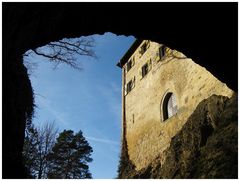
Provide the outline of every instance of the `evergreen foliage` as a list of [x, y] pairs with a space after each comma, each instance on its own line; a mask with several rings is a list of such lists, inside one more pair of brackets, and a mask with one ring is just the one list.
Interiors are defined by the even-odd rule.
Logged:
[[92, 178], [91, 174], [90, 174], [88, 165], [87, 163], [92, 161], [91, 154], [93, 150], [92, 149], [92, 148], [84, 137], [81, 131], [75, 134], [72, 130], [64, 130], [59, 136], [56, 143], [53, 148], [51, 153], [49, 155], [48, 159], [49, 159], [51, 163], [50, 167], [50, 171], [48, 175], [48, 178], [60, 179], [73, 179], [88, 178]]
[[27, 178], [37, 178], [39, 179], [44, 178], [67, 179], [92, 178], [91, 174], [89, 171], [88, 162], [92, 161], [91, 155], [92, 151], [92, 148], [84, 137], [81, 131], [75, 134], [72, 130], [65, 130], [61, 133], [60, 133], [56, 141], [57, 130], [53, 124], [47, 124], [41, 128], [36, 129], [32, 123], [31, 123], [27, 125], [25, 133], [25, 139], [23, 151], [23, 157], [24, 161], [25, 169], [27, 173]]

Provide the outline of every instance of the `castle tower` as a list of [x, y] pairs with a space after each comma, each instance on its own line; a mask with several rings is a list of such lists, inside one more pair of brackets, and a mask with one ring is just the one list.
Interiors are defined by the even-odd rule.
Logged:
[[161, 165], [165, 160], [164, 150], [169, 147], [171, 139], [181, 129], [200, 102], [214, 94], [232, 97], [233, 91], [217, 79], [209, 72], [204, 68], [195, 63], [192, 59], [188, 58], [182, 53], [158, 43], [147, 40], [136, 40], [117, 65], [122, 68], [122, 139], [126, 140], [128, 148], [128, 152], [129, 158], [136, 167], [137, 171], [149, 165], [156, 157], [161, 157]]

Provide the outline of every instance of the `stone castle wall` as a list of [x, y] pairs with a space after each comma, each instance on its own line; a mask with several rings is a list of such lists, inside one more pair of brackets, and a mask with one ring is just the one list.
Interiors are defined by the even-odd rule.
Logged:
[[[233, 92], [223, 83], [218, 80], [209, 72], [204, 68], [193, 62], [190, 58], [186, 58], [182, 53], [167, 48], [166, 54], [163, 60], [158, 61], [156, 54], [161, 45], [152, 41], [146, 52], [142, 56], [139, 52], [140, 47], [145, 41], [142, 42], [142, 43], [133, 55], [135, 62], [133, 66], [129, 71], [125, 71], [125, 84], [126, 84], [135, 77], [134, 88], [128, 93], [125, 96], [126, 128], [126, 132], [125, 134], [128, 146], [128, 151], [129, 157], [138, 170], [145, 167], [157, 157], [160, 157], [161, 162], [164, 163], [165, 159], [164, 152], [169, 146], [172, 137], [177, 134], [200, 102], [213, 94], [231, 97]], [[170, 118], [164, 121], [163, 120], [162, 104], [164, 97], [168, 92], [171, 92], [175, 95], [178, 107], [177, 114]], [[141, 73], [142, 66], [151, 59], [151, 69], [146, 76], [142, 78]], [[126, 63], [124, 67], [126, 69]]]

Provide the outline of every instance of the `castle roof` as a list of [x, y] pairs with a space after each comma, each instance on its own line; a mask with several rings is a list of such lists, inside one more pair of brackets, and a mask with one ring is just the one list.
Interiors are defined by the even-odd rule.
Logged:
[[120, 60], [117, 64], [118, 67], [122, 68], [128, 60], [139, 46], [142, 42], [144, 40], [138, 39], [137, 38], [128, 50]]

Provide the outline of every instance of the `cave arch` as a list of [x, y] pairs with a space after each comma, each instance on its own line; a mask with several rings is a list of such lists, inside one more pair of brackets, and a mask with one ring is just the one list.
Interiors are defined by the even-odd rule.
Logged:
[[[50, 42], [59, 40], [63, 38], [71, 38], [96, 34], [103, 34], [106, 32], [111, 32], [117, 35], [132, 35], [139, 39], [148, 39], [160, 43], [184, 53], [187, 57], [191, 57], [197, 63], [205, 67], [219, 79], [233, 89], [237, 91], [237, 20], [237, 3], [158, 3], [153, 3], [3, 3], [3, 45], [12, 45], [10, 46], [3, 46], [4, 50], [3, 53], [7, 55], [9, 49], [13, 50], [20, 56], [29, 49], [39, 47], [45, 45]], [[144, 12], [144, 16], [141, 16], [137, 13], [132, 13], [134, 8], [140, 12]], [[158, 26], [160, 17], [162, 27]], [[222, 43], [218, 43], [220, 38]]]
[[[155, 3], [99, 3], [12, 3], [2, 2], [2, 15], [3, 28], [2, 41], [3, 53], [2, 57], [3, 83], [3, 115], [2, 119], [3, 141], [3, 178], [24, 178], [25, 174], [22, 164], [21, 152], [24, 138], [24, 131], [26, 120], [26, 113], [32, 114], [33, 102], [33, 97], [31, 84], [28, 77], [26, 69], [23, 65], [22, 55], [29, 49], [42, 46], [50, 42], [65, 38], [71, 38], [96, 34], [102, 34], [106, 32], [111, 32], [117, 35], [132, 35], [139, 39], [148, 39], [159, 43], [163, 43], [170, 48], [179, 50], [199, 64], [205, 67], [219, 79], [237, 92], [237, 51], [238, 43], [237, 39], [238, 31], [237, 27], [238, 21], [238, 2], [232, 3]], [[133, 13], [133, 9], [143, 13]]]

